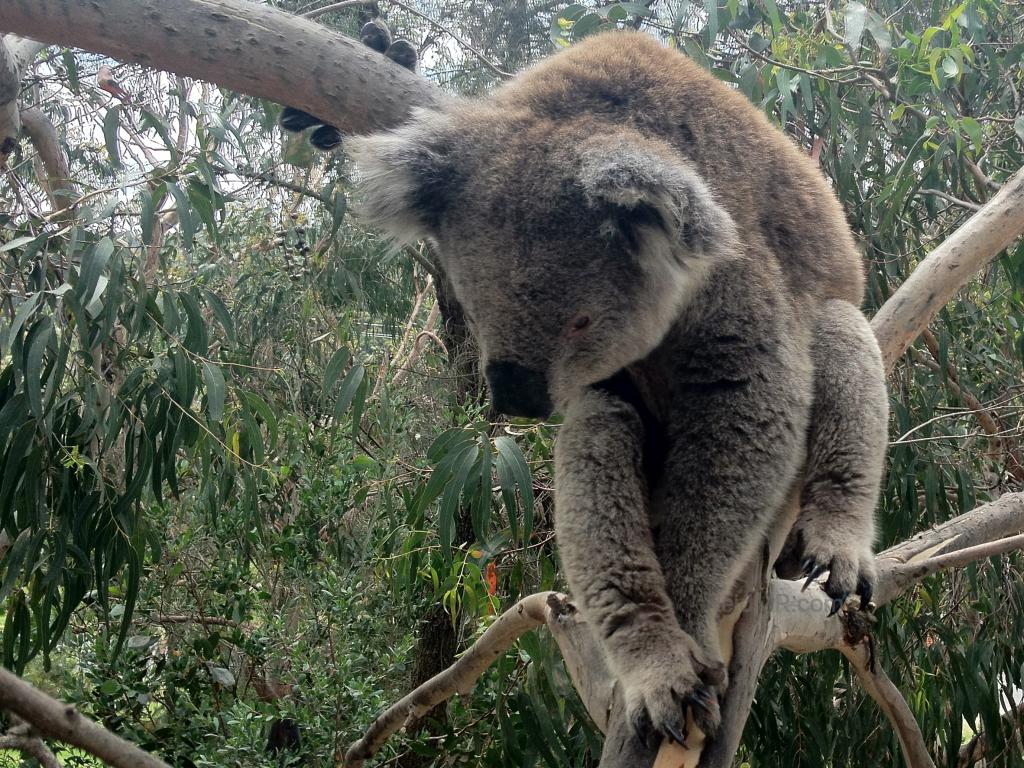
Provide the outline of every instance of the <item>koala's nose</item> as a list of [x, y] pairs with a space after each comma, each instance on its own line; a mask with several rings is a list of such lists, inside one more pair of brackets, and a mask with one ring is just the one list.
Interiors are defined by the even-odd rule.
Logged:
[[545, 374], [510, 361], [494, 361], [487, 365], [485, 373], [495, 409], [504, 414], [528, 418], [544, 418], [550, 415], [553, 405], [548, 392], [547, 380]]

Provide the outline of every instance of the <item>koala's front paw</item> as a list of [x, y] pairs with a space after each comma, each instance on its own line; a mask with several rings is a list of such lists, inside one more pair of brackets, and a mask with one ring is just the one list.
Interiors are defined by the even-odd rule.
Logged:
[[[827, 531], [815, 530], [819, 526], [803, 525], [799, 522], [779, 559], [776, 570], [782, 575], [798, 575], [805, 579], [804, 590], [826, 571], [830, 574], [822, 587], [832, 600], [830, 616], [842, 609], [852, 594], [859, 596], [859, 608], [866, 611], [870, 606], [876, 574], [872, 552], [861, 542], [842, 538], [833, 530]], [[796, 574], [791, 566], [800, 563]]]
[[711, 661], [689, 636], [680, 632], [670, 648], [654, 656], [637, 660], [641, 663], [623, 682], [627, 716], [639, 740], [651, 748], [655, 748], [662, 738], [669, 737], [682, 745], [687, 737], [687, 708], [691, 711], [693, 721], [706, 735], [714, 735], [720, 724], [720, 714], [716, 686], [724, 687], [726, 680], [725, 665], [719, 661]]

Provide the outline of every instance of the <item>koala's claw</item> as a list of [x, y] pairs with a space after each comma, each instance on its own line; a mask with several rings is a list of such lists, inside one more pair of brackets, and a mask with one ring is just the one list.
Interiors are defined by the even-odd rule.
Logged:
[[718, 660], [709, 658], [688, 634], [680, 633], [680, 637], [674, 638], [667, 644], [672, 651], [656, 657], [656, 661], [645, 666], [623, 680], [627, 717], [639, 741], [651, 749], [657, 748], [663, 738], [668, 737], [682, 744], [687, 736], [687, 709], [692, 715], [693, 721], [705, 734], [712, 735], [720, 725], [719, 703], [713, 683], [724, 684], [726, 676], [725, 665]]
[[689, 707], [695, 725], [706, 735], [714, 735], [722, 723], [717, 695], [709, 688], [698, 686], [684, 696], [680, 696], [673, 690], [672, 695], [675, 706], [655, 721], [646, 705], [631, 711], [630, 720], [637, 738], [650, 749], [656, 749], [662, 737], [667, 736], [680, 745], [685, 745], [689, 734], [687, 726], [686, 712]]
[[858, 580], [856, 592], [860, 599], [860, 606], [861, 610], [872, 610], [874, 606], [872, 602], [873, 590], [873, 581], [863, 574]]
[[807, 558], [803, 561], [802, 568], [802, 573], [807, 577], [801, 590], [804, 591], [829, 568], [827, 564], [816, 564], [813, 558]]
[[798, 578], [804, 580], [801, 590], [805, 590], [825, 573], [829, 574], [822, 587], [831, 600], [829, 615], [833, 615], [843, 608], [852, 595], [859, 596], [860, 610], [870, 610], [874, 576], [874, 564], [870, 549], [834, 531], [821, 529], [818, 525], [803, 524], [793, 531], [775, 565], [776, 573], [783, 578]]
[[690, 705], [694, 722], [705, 735], [711, 736], [717, 732], [721, 724], [720, 706], [717, 695], [712, 688], [699, 687], [694, 689], [685, 701]]
[[685, 745], [687, 734], [686, 730], [680, 731], [676, 726], [669, 724], [665, 724], [665, 727], [668, 734], [675, 742], [681, 745]]

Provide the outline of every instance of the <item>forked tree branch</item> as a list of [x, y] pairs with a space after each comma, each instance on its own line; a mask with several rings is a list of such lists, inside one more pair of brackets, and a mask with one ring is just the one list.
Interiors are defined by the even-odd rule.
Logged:
[[414, 690], [375, 719], [362, 738], [351, 745], [346, 755], [345, 764], [350, 768], [362, 765], [363, 761], [371, 757], [389, 737], [403, 726], [412, 722], [457, 692], [468, 693], [485, 670], [523, 634], [548, 621], [548, 601], [555, 593], [535, 593], [521, 600], [501, 615], [483, 634], [453, 665]]
[[0, 710], [8, 711], [30, 724], [34, 732], [39, 735], [79, 747], [116, 768], [170, 768], [169, 765], [81, 715], [74, 707], [54, 699], [5, 669], [0, 668]]
[[[476, 642], [454, 666], [420, 686], [375, 719], [364, 737], [352, 745], [346, 757], [346, 766], [357, 768], [373, 755], [388, 738], [402, 728], [416, 711], [424, 712], [453, 695], [470, 689], [477, 678], [523, 634], [544, 623], [558, 644], [574, 684], [594, 722], [602, 731], [608, 727], [610, 713], [617, 704], [618, 689], [590, 630], [565, 595], [547, 592], [531, 595], [510, 608]], [[828, 615], [831, 601], [816, 590], [802, 591], [800, 582], [772, 579], [767, 597], [744, 607], [732, 637], [739, 642], [734, 648], [730, 687], [748, 679], [756, 681], [764, 662], [779, 646], [801, 654], [835, 648], [848, 657], [869, 694], [877, 701], [897, 731], [910, 768], [934, 768], [920, 732], [905, 701], [860, 638], [850, 638], [849, 618]], [[929, 574], [1009, 551], [1009, 543], [1024, 549], [1024, 536], [1005, 536], [1006, 532], [1024, 530], [1024, 493], [1015, 493], [975, 509], [876, 555], [880, 605], [893, 600]], [[655, 768], [689, 768], [696, 765], [701, 751], [673, 746], [662, 747]], [[997, 537], [992, 545], [977, 542], [985, 535]], [[955, 548], [948, 555], [934, 555], [937, 550]]]

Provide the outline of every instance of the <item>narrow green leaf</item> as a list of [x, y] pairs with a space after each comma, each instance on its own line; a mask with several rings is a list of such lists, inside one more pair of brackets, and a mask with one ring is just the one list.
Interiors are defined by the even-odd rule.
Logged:
[[341, 371], [347, 366], [351, 355], [347, 347], [341, 347], [333, 353], [325, 368], [322, 386], [322, 393], [325, 398], [332, 392], [334, 388]]
[[197, 297], [188, 292], [179, 292], [178, 298], [183, 308], [188, 321], [187, 328], [183, 344], [186, 349], [198, 355], [206, 355], [209, 349], [209, 339], [205, 321], [202, 315]]
[[203, 361], [203, 375], [206, 387], [207, 401], [207, 408], [210, 419], [214, 422], [222, 422], [224, 417], [225, 397], [226, 388], [224, 375], [219, 366], [209, 361]]
[[87, 307], [93, 301], [99, 297], [105, 286], [100, 287], [100, 279], [106, 269], [114, 250], [114, 242], [108, 237], [104, 237], [93, 247], [86, 250], [82, 257], [78, 281], [75, 287], [75, 295], [83, 307]]
[[764, 0], [766, 9], [768, 13], [772, 28], [773, 34], [778, 34], [782, 28], [782, 19], [776, 0]]
[[339, 395], [335, 405], [334, 414], [335, 423], [340, 424], [342, 417], [351, 404], [360, 385], [365, 374], [365, 367], [361, 364], [357, 364], [350, 369], [343, 380]]
[[75, 55], [71, 50], [66, 49], [62, 51], [61, 58], [65, 68], [67, 82], [74, 94], [80, 95], [80, 84], [78, 67]]
[[718, 5], [717, 0], [705, 0], [705, 8], [707, 12], [707, 24], [706, 28], [709, 50], [717, 37], [719, 29], [719, 24]]
[[867, 30], [875, 42], [883, 62], [888, 56], [892, 47], [890, 34], [885, 21], [879, 14], [871, 10], [867, 10], [864, 23]]
[[206, 302], [216, 317], [218, 322], [222, 327], [229, 342], [233, 345], [237, 343], [235, 332], [234, 322], [231, 314], [224, 302], [217, 294], [212, 291], [204, 289], [203, 294]]
[[27, 319], [36, 307], [40, 293], [34, 293], [25, 299], [18, 307], [11, 325], [7, 332], [2, 353], [6, 354], [10, 352], [23, 326]]
[[266, 450], [271, 451], [275, 448], [278, 437], [278, 427], [276, 415], [266, 402], [260, 397], [254, 393], [250, 392], [245, 395], [248, 405], [263, 422], [267, 430], [267, 439]]
[[343, 223], [348, 204], [347, 199], [343, 192], [335, 189], [333, 197], [332, 220], [330, 235], [333, 236], [338, 230]]
[[190, 250], [193, 246], [194, 241], [195, 225], [190, 203], [188, 197], [177, 184], [171, 181], [166, 181], [167, 188], [175, 200], [178, 222], [182, 240], [186, 248]]
[[365, 407], [366, 397], [369, 391], [370, 379], [369, 377], [364, 376], [361, 381], [354, 396], [352, 406], [352, 412], [351, 433], [353, 450], [354, 450], [359, 434], [363, 412]]
[[0, 253], [6, 252], [17, 249], [33, 241], [38, 239], [39, 235], [28, 235], [12, 239], [11, 241], [7, 242], [0, 246]]
[[43, 318], [30, 329], [26, 339], [26, 348], [24, 368], [24, 385], [32, 411], [38, 423], [42, 424], [44, 415], [42, 401], [42, 358], [53, 329], [51, 321], [47, 318]]
[[103, 121], [103, 131], [106, 148], [112, 164], [115, 168], [121, 168], [121, 161], [119, 153], [118, 133], [120, 125], [120, 105], [115, 105], [108, 110]]
[[439, 534], [443, 553], [446, 557], [450, 556], [456, 517], [467, 479], [478, 458], [479, 452], [479, 446], [474, 442], [462, 448], [458, 453], [451, 479], [445, 486], [440, 505], [439, 516]]
[[495, 465], [500, 492], [509, 522], [513, 542], [519, 543], [519, 517], [515, 494], [516, 484], [516, 476], [513, 464], [516, 458], [510, 455], [508, 443], [513, 442], [509, 437], [503, 435], [495, 439], [496, 457]]
[[154, 197], [154, 193], [147, 187], [143, 187], [138, 194], [140, 209], [141, 234], [143, 243], [148, 246], [152, 244], [156, 212], [155, 208], [156, 204]]
[[845, 11], [845, 44], [853, 51], [854, 58], [858, 55], [867, 19], [868, 9], [861, 3], [855, 0], [847, 4]]

